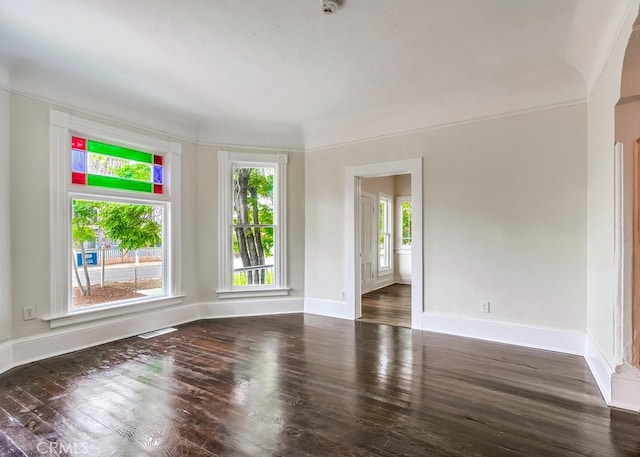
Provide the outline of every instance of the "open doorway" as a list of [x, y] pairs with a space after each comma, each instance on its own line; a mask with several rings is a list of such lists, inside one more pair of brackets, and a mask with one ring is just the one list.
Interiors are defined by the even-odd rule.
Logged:
[[[422, 186], [422, 158], [412, 159], [348, 167], [345, 174], [345, 224], [347, 228], [345, 243], [347, 263], [346, 267], [347, 277], [346, 287], [348, 304], [353, 304], [351, 319], [359, 319], [363, 317], [362, 306], [363, 280], [365, 269], [361, 260], [362, 234], [361, 226], [365, 223], [362, 216], [362, 204], [363, 180], [371, 178], [391, 177], [395, 175], [408, 175], [411, 201], [412, 219], [409, 231], [411, 235], [411, 252], [410, 261], [411, 283], [407, 284], [409, 288], [410, 314], [410, 328], [422, 328], [423, 309], [423, 281]], [[387, 262], [398, 262], [395, 258], [394, 244], [389, 230], [382, 230], [383, 238], [377, 232], [374, 239], [376, 240], [375, 253], [377, 258], [376, 271], [381, 270], [386, 275], [380, 275], [379, 281], [389, 280], [388, 285], [395, 284], [395, 271], [390, 271]], [[376, 224], [378, 223], [380, 207], [377, 194], [374, 206]], [[381, 243], [385, 238], [390, 241], [385, 245]], [[378, 282], [377, 285], [383, 288], [385, 282]], [[393, 190], [390, 194], [392, 201], [394, 194]], [[392, 211], [392, 204], [387, 210]]]
[[389, 176], [362, 178], [360, 185], [360, 248], [362, 321], [405, 327], [411, 327], [411, 230], [412, 222], [411, 199], [411, 174], [398, 174]]

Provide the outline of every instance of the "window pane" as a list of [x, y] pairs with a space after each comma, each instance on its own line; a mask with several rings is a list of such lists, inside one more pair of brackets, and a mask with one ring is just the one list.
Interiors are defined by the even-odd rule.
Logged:
[[140, 299], [150, 296], [164, 295], [163, 260], [162, 240], [164, 219], [164, 207], [160, 205], [135, 204], [104, 201], [74, 199], [72, 203], [73, 214], [71, 227], [73, 244], [72, 279], [72, 308], [78, 308], [95, 305], [102, 305], [116, 301]]
[[389, 222], [390, 201], [385, 198], [379, 199], [379, 268], [386, 268], [390, 267], [390, 239]]
[[411, 202], [406, 201], [402, 203], [402, 245], [406, 246], [411, 245], [412, 241], [411, 237], [412, 227], [412, 211]]
[[274, 227], [245, 227], [233, 226], [233, 286], [267, 285], [275, 285], [274, 268]]
[[253, 167], [249, 168], [245, 167], [233, 167], [233, 218], [234, 224], [243, 225], [268, 225], [273, 224], [273, 210], [274, 168], [270, 167], [259, 168]]
[[237, 166], [232, 168], [233, 178], [233, 278], [232, 284], [234, 287], [276, 285], [274, 270], [274, 201], [273, 196], [275, 169], [271, 167], [245, 167]]

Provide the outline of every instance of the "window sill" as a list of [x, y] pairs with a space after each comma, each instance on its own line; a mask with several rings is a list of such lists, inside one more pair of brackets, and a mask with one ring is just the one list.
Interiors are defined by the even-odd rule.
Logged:
[[82, 323], [115, 317], [156, 309], [169, 306], [181, 304], [184, 296], [167, 296], [146, 300], [141, 302], [127, 303], [105, 307], [70, 312], [65, 315], [44, 317], [42, 320], [50, 323], [50, 328], [57, 328]]
[[246, 289], [218, 290], [216, 292], [221, 299], [226, 298], [243, 298], [260, 297], [283, 296], [288, 296], [290, 288], [262, 288], [250, 289], [248, 288]]

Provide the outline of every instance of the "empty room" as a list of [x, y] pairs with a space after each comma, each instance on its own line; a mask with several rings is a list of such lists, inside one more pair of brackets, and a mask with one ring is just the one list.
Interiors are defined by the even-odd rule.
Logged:
[[584, 456], [638, 456], [640, 447], [640, 0], [270, 0], [135, 0], [0, 0], [0, 456]]

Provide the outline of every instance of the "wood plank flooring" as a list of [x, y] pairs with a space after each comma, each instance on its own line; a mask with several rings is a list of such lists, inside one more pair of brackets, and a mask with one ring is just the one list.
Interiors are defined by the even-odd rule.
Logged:
[[26, 365], [0, 375], [0, 456], [80, 455], [101, 456], [399, 456], [640, 456], [640, 415], [607, 409], [583, 358], [382, 325], [299, 314], [200, 321], [178, 327], [178, 331], [147, 340], [132, 338]]
[[403, 284], [393, 284], [393, 285], [370, 292], [362, 296], [362, 316], [361, 321], [382, 324], [411, 328], [411, 285]]

